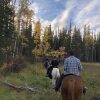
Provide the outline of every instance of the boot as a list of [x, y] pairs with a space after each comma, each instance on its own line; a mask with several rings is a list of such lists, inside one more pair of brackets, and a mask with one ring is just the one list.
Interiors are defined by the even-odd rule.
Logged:
[[83, 94], [86, 95], [87, 93], [88, 88], [85, 86], [83, 89]]

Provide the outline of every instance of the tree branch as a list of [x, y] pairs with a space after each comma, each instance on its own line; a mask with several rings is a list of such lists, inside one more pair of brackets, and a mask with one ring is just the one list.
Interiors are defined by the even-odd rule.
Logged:
[[28, 86], [17, 86], [6, 81], [1, 81], [0, 79], [0, 83], [1, 83], [15, 90], [20, 91], [24, 90], [29, 91], [35, 93], [46, 93], [48, 91], [46, 89], [42, 89], [41, 87], [41, 89], [36, 87], [33, 88]]

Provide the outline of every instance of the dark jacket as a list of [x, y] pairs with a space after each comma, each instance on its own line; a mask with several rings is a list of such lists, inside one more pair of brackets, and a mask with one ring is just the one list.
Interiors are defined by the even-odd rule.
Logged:
[[55, 68], [58, 68], [59, 62], [57, 59], [53, 59], [51, 62], [51, 66]]

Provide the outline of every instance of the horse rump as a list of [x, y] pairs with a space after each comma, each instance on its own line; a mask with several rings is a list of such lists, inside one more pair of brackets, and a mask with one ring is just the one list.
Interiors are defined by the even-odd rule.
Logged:
[[61, 90], [62, 100], [82, 100], [83, 88], [83, 82], [80, 77], [72, 75], [68, 76], [64, 77], [64, 78], [61, 85]]

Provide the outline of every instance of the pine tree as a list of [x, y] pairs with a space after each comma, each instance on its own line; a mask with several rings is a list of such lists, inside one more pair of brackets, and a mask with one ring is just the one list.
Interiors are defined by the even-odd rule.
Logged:
[[53, 38], [53, 50], [58, 50], [59, 48], [59, 38], [55, 35]]
[[53, 48], [53, 33], [51, 29], [51, 25], [49, 25], [48, 30], [48, 43], [50, 44], [50, 48]]
[[66, 45], [66, 32], [67, 34], [66, 29], [62, 28], [64, 29], [61, 31], [60, 30], [59, 37], [59, 47], [62, 47], [60, 46], [65, 47]]
[[100, 33], [98, 33], [96, 45], [96, 61], [99, 62], [100, 62]]
[[84, 48], [85, 52], [85, 61], [92, 61], [92, 52], [93, 42], [93, 38], [90, 34], [90, 27], [85, 25], [84, 30], [84, 39], [83, 37], [84, 41], [85, 49]]
[[8, 63], [9, 57], [13, 56], [12, 55], [12, 50], [13, 52], [12, 48], [14, 41], [14, 18], [13, 20], [14, 16], [14, 12], [13, 8], [11, 4], [11, 0], [0, 0], [0, 50], [1, 52], [0, 57], [1, 56], [1, 54], [3, 55], [0, 58], [3, 58], [5, 58], [1, 60], [5, 61], [5, 59]]
[[31, 63], [35, 62], [34, 61], [34, 59], [32, 51], [34, 47], [34, 37], [32, 35], [32, 25], [30, 23], [30, 25], [27, 32], [28, 34], [27, 35], [28, 41], [27, 45], [28, 44], [27, 48], [24, 50], [26, 51], [25, 54]]
[[75, 25], [73, 36], [72, 37], [71, 48], [75, 53], [75, 54], [78, 58], [82, 58], [82, 54], [81, 56], [82, 52], [82, 48], [81, 50], [82, 46], [82, 38], [80, 32], [80, 30], [76, 28], [76, 27]]

